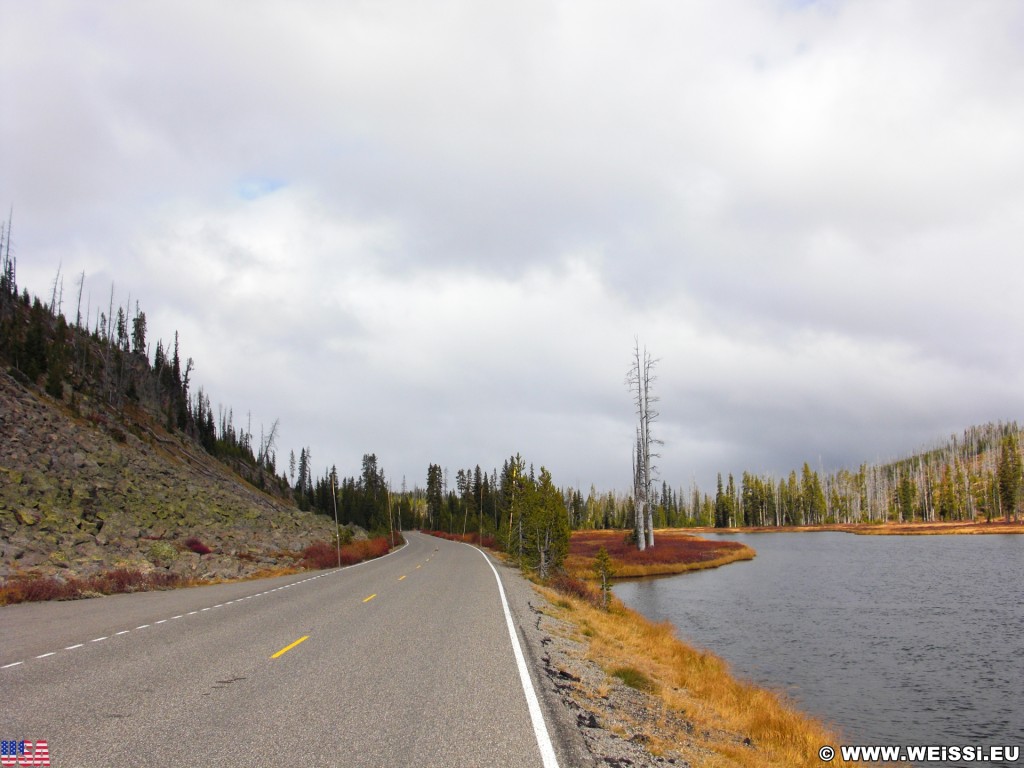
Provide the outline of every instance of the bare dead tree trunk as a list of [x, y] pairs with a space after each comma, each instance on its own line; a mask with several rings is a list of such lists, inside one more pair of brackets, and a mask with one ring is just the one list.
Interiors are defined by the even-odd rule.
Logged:
[[644, 512], [646, 487], [643, 477], [643, 453], [640, 432], [638, 427], [636, 444], [633, 456], [634, 504], [634, 519], [636, 543], [639, 550], [643, 551], [647, 547], [646, 520]]
[[651, 424], [659, 415], [651, 406], [659, 399], [651, 394], [651, 383], [654, 379], [653, 369], [657, 361], [651, 358], [645, 347], [642, 352], [637, 338], [634, 349], [633, 363], [625, 381], [632, 391], [639, 423], [635, 467], [635, 499], [637, 519], [637, 545], [639, 549], [654, 546], [652, 488], [656, 468], [652, 464], [652, 459], [659, 456], [652, 451], [652, 446], [662, 443], [651, 436]]

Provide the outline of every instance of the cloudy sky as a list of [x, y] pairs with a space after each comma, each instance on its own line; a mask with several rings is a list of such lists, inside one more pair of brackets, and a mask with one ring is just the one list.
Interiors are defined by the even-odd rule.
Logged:
[[89, 307], [139, 300], [154, 340], [180, 333], [183, 352], [195, 360], [194, 382], [257, 429], [280, 417], [279, 468], [290, 450], [310, 446], [315, 465], [357, 475], [362, 454], [374, 451], [394, 484], [424, 485], [427, 465], [495, 467], [517, 450], [565, 484], [627, 490], [635, 417], [624, 381], [636, 337], [657, 359], [662, 477], [673, 485], [712, 488], [716, 471], [785, 473], [806, 461], [828, 470], [903, 455], [975, 423], [1024, 418], [1024, 303], [1024, 6], [1014, 0], [717, 0], [713, 2], [473, 0], [74, 2], [2, 0], [0, 40], [0, 208], [13, 207], [19, 284], [48, 299], [58, 267], [64, 276], [64, 313], [83, 270]]

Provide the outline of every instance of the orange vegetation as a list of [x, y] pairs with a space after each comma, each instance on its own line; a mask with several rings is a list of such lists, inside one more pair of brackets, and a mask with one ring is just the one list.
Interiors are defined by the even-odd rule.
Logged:
[[863, 535], [941, 535], [964, 534], [970, 535], [981, 534], [1024, 534], [1024, 521], [1016, 521], [994, 520], [990, 522], [983, 520], [968, 521], [936, 521], [830, 524], [810, 526], [715, 528], [706, 527], [689, 529], [686, 530], [701, 533], [775, 533], [798, 532], [837, 531]]
[[[305, 567], [312, 569], [321, 569], [338, 567], [339, 559], [342, 566], [352, 565], [367, 560], [383, 556], [391, 550], [390, 537], [382, 536], [371, 539], [355, 541], [341, 546], [339, 556], [339, 550], [336, 545], [322, 541], [315, 542], [302, 551], [302, 562]], [[401, 535], [396, 533], [396, 544], [402, 543]]]
[[[60, 578], [29, 572], [9, 577], [0, 584], [0, 606], [24, 602], [78, 599], [104, 595], [254, 580], [298, 573], [303, 569], [332, 568], [338, 565], [338, 552], [335, 546], [324, 542], [316, 542], [301, 553], [303, 568], [287, 565], [275, 566], [238, 578], [196, 579], [160, 570], [143, 571], [136, 569], [119, 568], [88, 577]], [[390, 549], [390, 540], [387, 536], [356, 542], [341, 547], [341, 565], [350, 565], [387, 554]], [[282, 558], [294, 558], [294, 553], [278, 552]], [[238, 559], [252, 560], [252, 555], [244, 552]], [[396, 543], [402, 543], [401, 535], [396, 533]]]
[[676, 530], [660, 530], [655, 532], [655, 546], [641, 551], [628, 541], [626, 532], [619, 530], [574, 531], [570, 539], [569, 552], [564, 566], [571, 575], [581, 578], [592, 578], [594, 557], [602, 546], [610, 555], [615, 578], [630, 578], [681, 573], [687, 571], [711, 568], [735, 561], [752, 559], [755, 555], [754, 550], [738, 542], [709, 540]]
[[[610, 612], [594, 606], [591, 600], [543, 589], [558, 617], [574, 625], [587, 648], [585, 655], [600, 665], [610, 676], [622, 677], [623, 670], [645, 683], [641, 688], [654, 697], [652, 707], [660, 714], [657, 735], [651, 734], [646, 743], [656, 754], [670, 750], [680, 752], [693, 764], [717, 768], [822, 768], [818, 753], [820, 746], [843, 744], [842, 739], [819, 721], [796, 710], [782, 696], [734, 678], [725, 662], [710, 653], [695, 650], [678, 639], [669, 623], [654, 624], [614, 599]], [[852, 765], [838, 758], [827, 765], [835, 767]], [[693, 725], [680, 724], [679, 715]], [[636, 725], [639, 732], [646, 731], [642, 724]]]

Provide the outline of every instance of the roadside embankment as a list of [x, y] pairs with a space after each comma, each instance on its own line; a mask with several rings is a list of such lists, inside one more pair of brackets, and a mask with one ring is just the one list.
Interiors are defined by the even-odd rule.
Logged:
[[[538, 653], [551, 684], [572, 715], [596, 764], [645, 767], [677, 765], [747, 768], [821, 768], [818, 750], [824, 745], [837, 745], [842, 741], [822, 723], [798, 711], [781, 696], [733, 678], [726, 663], [710, 653], [697, 650], [680, 641], [669, 624], [654, 624], [614, 599], [609, 612], [595, 606], [593, 598], [565, 595], [538, 585], [537, 626], [544, 634]], [[837, 758], [831, 766], [850, 765]]]

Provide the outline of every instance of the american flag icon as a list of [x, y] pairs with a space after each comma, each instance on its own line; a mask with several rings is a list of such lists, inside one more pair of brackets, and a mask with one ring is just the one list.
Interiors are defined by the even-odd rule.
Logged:
[[22, 740], [1, 740], [0, 745], [0, 765], [7, 767], [19, 766], [23, 767], [38, 766], [51, 766], [47, 741], [43, 740], [32, 741]]

